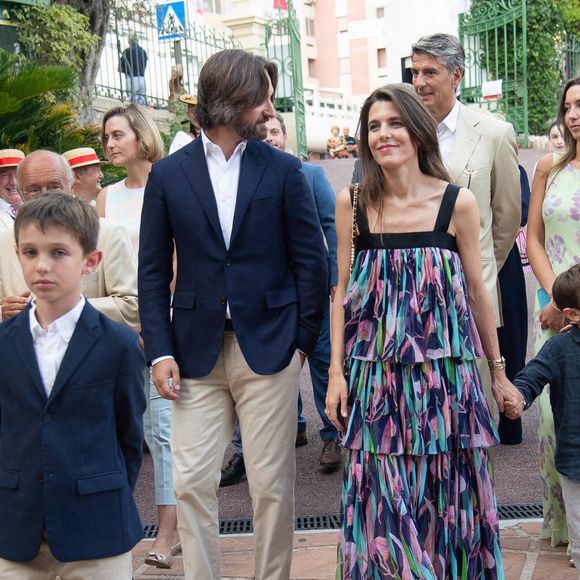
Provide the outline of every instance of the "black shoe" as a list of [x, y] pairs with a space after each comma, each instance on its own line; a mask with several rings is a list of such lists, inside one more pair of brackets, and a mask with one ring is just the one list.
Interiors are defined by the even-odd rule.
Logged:
[[222, 470], [221, 474], [220, 487], [235, 485], [246, 479], [246, 470], [243, 455], [236, 453], [233, 454], [228, 463]]
[[308, 444], [308, 441], [307, 436], [305, 431], [301, 432], [298, 432], [296, 437], [295, 446], [296, 447], [300, 447], [304, 446]]
[[328, 441], [323, 441], [323, 447], [320, 458], [320, 463], [325, 469], [329, 470], [333, 470], [337, 469], [340, 465], [341, 459], [341, 453], [340, 448], [337, 441], [332, 440]]

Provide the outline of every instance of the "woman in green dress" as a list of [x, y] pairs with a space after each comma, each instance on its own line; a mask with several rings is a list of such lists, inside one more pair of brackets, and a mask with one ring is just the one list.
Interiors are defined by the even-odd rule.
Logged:
[[[580, 261], [580, 77], [567, 82], [559, 102], [558, 125], [563, 128], [566, 145], [565, 153], [551, 153], [542, 158], [538, 163], [533, 182], [528, 222], [527, 250], [530, 263], [539, 284], [534, 307], [534, 355], [538, 352], [547, 339], [565, 326], [565, 319], [551, 299], [551, 287], [556, 276]], [[548, 388], [539, 399], [541, 475], [544, 482], [542, 539], [549, 539], [554, 546], [568, 541], [567, 525], [559, 477], [554, 462], [555, 435]], [[547, 304], [541, 304], [542, 288], [550, 299]]]

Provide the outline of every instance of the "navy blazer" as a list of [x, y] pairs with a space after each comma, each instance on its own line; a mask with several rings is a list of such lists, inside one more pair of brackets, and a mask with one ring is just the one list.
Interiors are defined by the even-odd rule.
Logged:
[[[241, 350], [248, 364], [255, 373], [265, 375], [276, 373], [288, 366], [297, 347], [308, 355], [316, 344], [328, 289], [326, 252], [313, 196], [300, 169], [299, 160], [262, 142], [249, 141], [242, 156], [234, 219], [229, 250], [225, 244], [201, 139], [197, 139], [172, 155], [154, 164], [145, 191], [141, 223], [139, 258], [139, 305], [146, 356], [149, 361], [165, 355], [174, 355], [183, 377], [192, 378], [206, 376], [214, 367], [222, 345], [227, 303]], [[170, 288], [174, 242], [177, 254], [177, 277], [170, 320]]]
[[51, 394], [47, 398], [36, 359], [29, 322], [29, 308], [0, 326], [0, 500], [0, 557], [15, 561], [30, 561], [38, 554], [44, 529], [49, 547], [56, 558], [64, 562], [110, 557], [129, 551], [143, 536], [143, 530], [132, 494], [141, 464], [143, 435], [142, 416], [146, 406], [143, 383], [143, 358], [135, 333], [108, 319], [86, 302], [60, 367]]
[[302, 170], [313, 193], [318, 215], [325, 239], [328, 253], [329, 285], [331, 287], [337, 285], [338, 281], [337, 256], [337, 237], [335, 225], [335, 210], [336, 200], [334, 192], [326, 176], [322, 167], [308, 163], [302, 162]]

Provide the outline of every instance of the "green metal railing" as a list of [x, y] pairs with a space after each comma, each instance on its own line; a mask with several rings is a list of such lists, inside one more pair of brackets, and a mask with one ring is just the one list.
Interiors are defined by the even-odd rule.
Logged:
[[563, 52], [564, 56], [563, 76], [565, 81], [570, 79], [580, 77], [580, 40], [574, 37], [568, 36], [565, 43]]
[[276, 107], [279, 112], [294, 112], [295, 116], [297, 147], [297, 154], [305, 160], [308, 154], [306, 134], [305, 109], [299, 23], [291, 0], [288, 0], [288, 12], [279, 10], [276, 18], [272, 19], [266, 26], [265, 46], [269, 60], [277, 64], [279, 72], [279, 80], [276, 95]]
[[101, 64], [95, 86], [95, 95], [117, 99], [126, 102], [132, 98], [127, 86], [127, 81], [119, 65], [123, 51], [129, 46], [129, 38], [136, 37], [139, 45], [147, 51], [148, 59], [145, 75], [145, 100], [147, 105], [156, 108], [166, 108], [171, 106], [170, 97], [171, 93], [176, 96], [181, 93], [196, 93], [199, 73], [204, 63], [212, 54], [228, 48], [241, 48], [240, 43], [227, 31], [218, 30], [197, 22], [191, 22], [186, 29], [184, 37], [178, 40], [159, 40], [155, 17], [154, 9], [138, 17], [122, 18], [115, 16], [113, 25], [107, 36], [101, 59]]
[[[489, 0], [476, 4], [472, 11], [459, 15], [459, 36], [466, 53], [466, 67], [461, 86], [461, 97], [463, 102], [467, 104], [473, 103], [503, 115], [514, 127], [522, 143], [527, 146], [528, 140], [527, 44], [526, 0]], [[482, 93], [482, 86], [485, 81], [503, 80], [501, 98], [490, 101], [485, 100]]]

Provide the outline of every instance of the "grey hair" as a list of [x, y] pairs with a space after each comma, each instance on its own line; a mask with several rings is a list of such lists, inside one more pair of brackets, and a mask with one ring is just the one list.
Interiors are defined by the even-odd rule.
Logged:
[[417, 42], [412, 45], [412, 55], [417, 54], [429, 54], [441, 64], [445, 66], [449, 73], [454, 73], [458, 68], [463, 71], [465, 68], [465, 52], [457, 37], [449, 34], [441, 33], [437, 33], [432, 35], [421, 37]]
[[287, 131], [285, 123], [283, 118], [281, 114], [277, 112], [276, 111], [275, 117], [276, 119], [279, 123], [281, 127], [282, 132], [285, 137], [287, 136]]
[[[66, 180], [69, 188], [71, 191], [74, 183], [74, 176], [72, 168], [64, 157], [64, 156], [54, 152], [40, 149], [33, 152], [26, 156], [26, 158], [41, 152], [44, 153], [48, 153], [54, 156], [59, 159], [62, 164], [66, 176]], [[17, 167], [16, 175], [17, 189], [19, 193], [23, 193], [23, 185], [21, 181], [21, 168], [23, 164], [22, 161]]]

